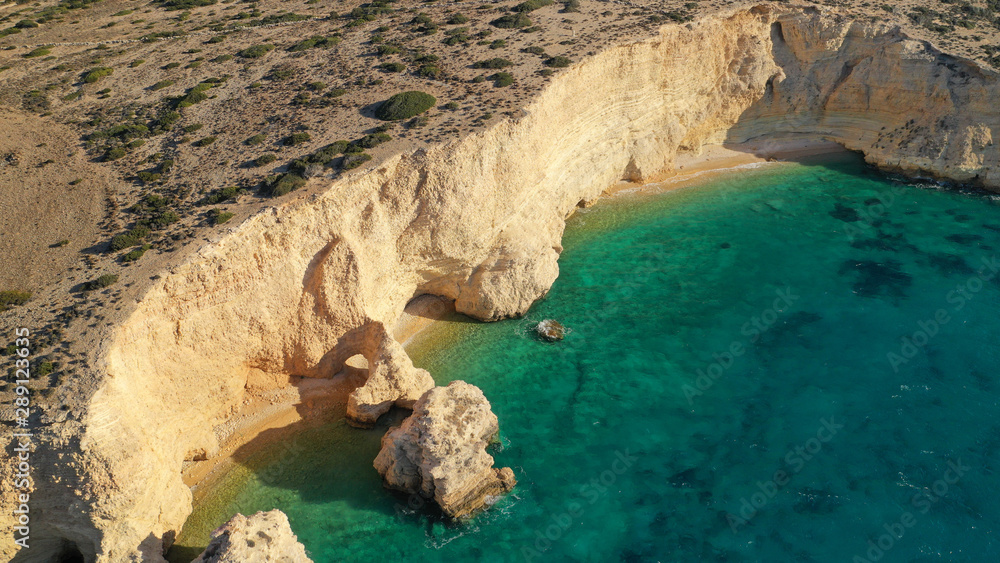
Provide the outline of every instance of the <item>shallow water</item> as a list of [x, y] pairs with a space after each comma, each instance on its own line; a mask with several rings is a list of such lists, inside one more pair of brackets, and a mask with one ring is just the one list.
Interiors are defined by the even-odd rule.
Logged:
[[[991, 561], [1000, 557], [1000, 510], [993, 501], [1000, 492], [1000, 382], [995, 344], [1000, 330], [1000, 284], [989, 266], [1000, 247], [1000, 204], [987, 196], [894, 182], [865, 168], [855, 157], [734, 173], [697, 187], [659, 195], [637, 194], [604, 201], [570, 219], [558, 282], [525, 319], [491, 323], [443, 322], [411, 348], [415, 363], [430, 370], [440, 385], [459, 378], [482, 387], [500, 420], [502, 445], [494, 454], [499, 465], [513, 467], [520, 482], [514, 492], [468, 525], [453, 525], [383, 489], [371, 464], [389, 420], [373, 431], [357, 431], [337, 422], [304, 431], [252, 457], [198, 506], [178, 543], [193, 552], [207, 541], [207, 533], [234, 513], [281, 508], [315, 561], [747, 561]], [[541, 318], [556, 318], [572, 329], [563, 343], [540, 342], [529, 329]]]

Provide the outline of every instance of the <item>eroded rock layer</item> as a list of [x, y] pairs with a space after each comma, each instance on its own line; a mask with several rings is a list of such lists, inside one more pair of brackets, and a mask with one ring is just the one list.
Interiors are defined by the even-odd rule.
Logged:
[[49, 432], [42, 459], [53, 471], [37, 477], [32, 529], [43, 549], [22, 552], [20, 561], [46, 561], [67, 544], [91, 561], [152, 560], [161, 540], [177, 532], [190, 512], [191, 493], [181, 480], [181, 462], [216, 450], [213, 426], [225, 420], [241, 403], [248, 378], [260, 373], [331, 377], [354, 354], [364, 354], [374, 367], [368, 384], [355, 394], [352, 410], [357, 422], [370, 423], [391, 403], [407, 404], [429, 385], [427, 375], [414, 367], [386, 332], [412, 297], [430, 293], [454, 300], [458, 311], [489, 321], [522, 314], [555, 281], [564, 221], [580, 202], [592, 201], [618, 179], [649, 180], [672, 171], [676, 155], [712, 143], [735, 142], [778, 134], [825, 138], [863, 152], [871, 163], [904, 171], [1000, 186], [993, 132], [999, 124], [997, 75], [881, 25], [852, 23], [812, 7], [764, 5], [682, 26], [668, 26], [646, 41], [610, 48], [576, 64], [554, 78], [520, 116], [462, 139], [390, 158], [372, 172], [336, 180], [324, 194], [264, 210], [156, 281], [103, 354], [105, 379], [82, 419], [80, 433]]
[[203, 553], [198, 556], [192, 563], [313, 563], [306, 554], [305, 549], [292, 531], [287, 516], [278, 509], [267, 512], [259, 512], [249, 517], [237, 514], [225, 524], [213, 532], [211, 541]]
[[435, 387], [424, 394], [416, 403], [412, 414], [400, 426], [389, 431], [382, 439], [382, 447], [373, 464], [387, 487], [434, 500], [446, 515], [456, 518], [469, 516], [482, 509], [498, 496], [511, 490], [516, 482], [511, 468], [493, 469], [494, 458], [485, 451], [488, 445], [499, 433], [498, 421], [481, 389], [462, 381], [454, 381], [446, 387]]

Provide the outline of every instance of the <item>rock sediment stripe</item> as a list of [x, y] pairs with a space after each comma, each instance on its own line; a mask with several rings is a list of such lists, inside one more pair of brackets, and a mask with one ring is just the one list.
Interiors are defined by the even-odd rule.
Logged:
[[[456, 310], [488, 321], [523, 314], [555, 281], [565, 217], [623, 177], [642, 182], [671, 172], [677, 152], [697, 151], [706, 143], [738, 142], [776, 133], [822, 137], [864, 152], [871, 163], [904, 171], [1000, 186], [1000, 155], [992, 139], [999, 120], [997, 75], [881, 25], [852, 23], [820, 9], [769, 4], [680, 26], [667, 26], [649, 40], [607, 49], [558, 74], [527, 108], [525, 116], [458, 140], [390, 158], [370, 173], [338, 179], [325, 193], [261, 212], [156, 281], [102, 355], [103, 384], [80, 417], [84, 432], [51, 439], [51, 479], [41, 475], [33, 499], [33, 531], [54, 545], [71, 541], [88, 560], [124, 562], [179, 529], [190, 512], [191, 494], [180, 478], [184, 458], [215, 451], [213, 428], [239, 408], [249, 375], [256, 371], [330, 378], [353, 354], [386, 355], [384, 377], [373, 373], [369, 389], [356, 396], [358, 418], [375, 416], [386, 402], [407, 401], [427, 382], [371, 326], [392, 326], [409, 300], [424, 293], [455, 299]], [[47, 561], [52, 552], [31, 549], [24, 561]]]
[[516, 482], [511, 468], [493, 469], [494, 458], [485, 451], [488, 445], [499, 433], [498, 421], [481, 389], [462, 381], [454, 381], [446, 387], [437, 387], [424, 394], [414, 406], [413, 414], [404, 420], [400, 427], [392, 429], [383, 437], [381, 450], [373, 463], [387, 487], [434, 500], [446, 515], [456, 518], [467, 517], [484, 508], [496, 497], [511, 490]]

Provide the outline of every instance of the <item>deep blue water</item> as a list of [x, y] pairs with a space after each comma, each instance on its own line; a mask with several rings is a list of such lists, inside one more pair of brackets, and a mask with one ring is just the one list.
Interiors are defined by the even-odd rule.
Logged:
[[[519, 481], [515, 492], [469, 524], [450, 524], [382, 489], [371, 463], [386, 427], [399, 420], [400, 412], [373, 431], [352, 430], [339, 421], [308, 429], [251, 457], [197, 508], [179, 544], [203, 546], [207, 532], [235, 513], [282, 508], [315, 561], [870, 561], [994, 561], [1000, 559], [1000, 473], [1000, 378], [996, 348], [1000, 330], [1000, 284], [993, 270], [1000, 245], [1000, 203], [985, 195], [892, 181], [849, 157], [738, 173], [681, 191], [612, 198], [571, 218], [558, 281], [526, 318], [496, 323], [446, 322], [410, 348], [416, 363], [430, 370], [440, 384], [459, 378], [482, 387], [500, 420], [502, 447], [494, 453], [499, 465], [513, 467]], [[529, 329], [542, 318], [556, 318], [572, 329], [564, 342], [541, 343]]]

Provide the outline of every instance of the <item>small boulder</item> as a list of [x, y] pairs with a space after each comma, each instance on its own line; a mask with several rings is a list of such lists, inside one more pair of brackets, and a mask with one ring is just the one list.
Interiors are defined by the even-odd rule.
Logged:
[[565, 337], [566, 329], [564, 325], [553, 319], [545, 319], [537, 324], [535, 329], [539, 336], [550, 342], [560, 341]]

